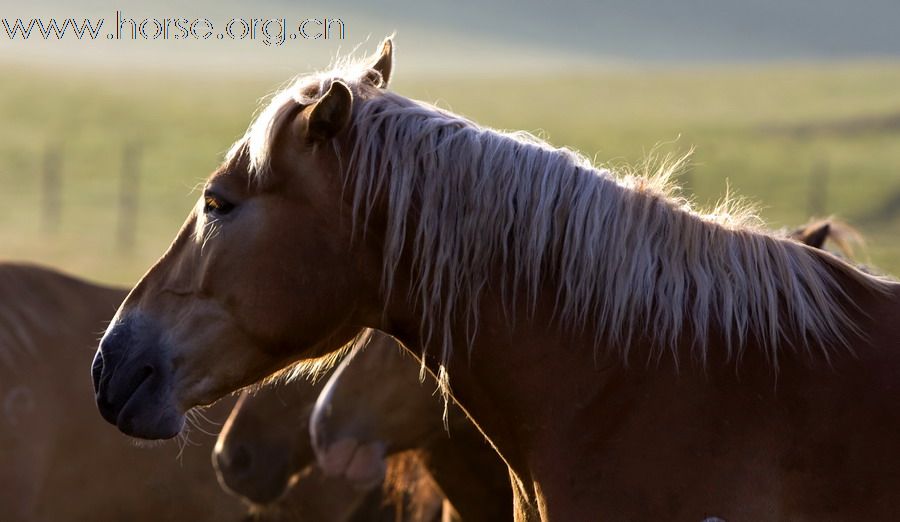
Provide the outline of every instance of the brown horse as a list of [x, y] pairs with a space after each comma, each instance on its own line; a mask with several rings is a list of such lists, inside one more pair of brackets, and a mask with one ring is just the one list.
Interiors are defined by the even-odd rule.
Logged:
[[78, 521], [237, 520], [247, 510], [220, 491], [209, 463], [212, 441], [201, 434], [178, 455], [175, 447], [137, 449], [98, 419], [90, 386], [85, 384], [83, 369], [92, 354], [92, 347], [111, 314], [126, 296], [125, 290], [96, 285], [38, 266], [0, 263], [0, 448], [0, 519], [12, 521]]
[[320, 465], [327, 475], [347, 476], [351, 480], [370, 480], [384, 472], [384, 457], [401, 451], [418, 450], [428, 471], [463, 521], [496, 521], [512, 519], [512, 495], [506, 467], [475, 427], [455, 405], [449, 405], [446, 426], [441, 414], [443, 410], [432, 386], [422, 383], [418, 377], [418, 364], [398, 347], [396, 341], [381, 333], [374, 333], [366, 348], [343, 362], [330, 378], [313, 411], [310, 429]]
[[386, 90], [393, 64], [389, 41], [377, 59], [302, 78], [275, 97], [208, 180], [203, 195], [169, 249], [126, 299], [102, 340], [92, 370], [100, 413], [124, 433], [145, 438], [170, 438], [181, 432], [186, 412], [296, 362], [332, 354], [367, 326], [390, 333], [416, 354], [480, 428], [509, 467], [518, 520], [697, 520], [712, 515], [731, 520], [892, 519], [900, 509], [900, 386], [900, 284], [864, 273], [831, 255], [758, 229], [743, 212], [727, 208], [700, 214], [668, 191], [666, 174], [621, 176], [594, 167], [585, 158], [523, 134], [504, 134]]
[[390, 495], [386, 498], [378, 480], [362, 485], [344, 479], [324, 476], [315, 463], [309, 432], [309, 417], [325, 380], [319, 380], [314, 384], [304, 379], [296, 379], [287, 383], [264, 386], [252, 393], [243, 392], [219, 435], [213, 460], [221, 485], [251, 505], [251, 511], [270, 516], [274, 513], [296, 513], [297, 520], [337, 522], [355, 520], [377, 520], [392, 521], [399, 517], [404, 520], [432, 520], [440, 511], [442, 497], [425, 482], [416, 481], [416, 495]]

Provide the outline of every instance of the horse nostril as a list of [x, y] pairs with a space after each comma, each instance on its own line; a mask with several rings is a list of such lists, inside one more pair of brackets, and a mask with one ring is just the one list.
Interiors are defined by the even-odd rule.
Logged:
[[239, 445], [232, 454], [229, 467], [234, 471], [245, 471], [249, 469], [251, 464], [251, 458], [250, 453], [244, 445]]

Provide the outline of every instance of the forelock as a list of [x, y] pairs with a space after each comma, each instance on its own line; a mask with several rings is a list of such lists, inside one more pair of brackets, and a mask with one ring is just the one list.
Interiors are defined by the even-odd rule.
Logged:
[[270, 172], [274, 142], [280, 131], [298, 110], [319, 100], [328, 90], [334, 81], [341, 81], [349, 87], [355, 98], [370, 96], [377, 92], [381, 81], [380, 75], [361, 60], [344, 59], [338, 61], [327, 70], [297, 77], [288, 83], [287, 87], [276, 92], [263, 102], [262, 108], [252, 122], [243, 136], [233, 144], [226, 155], [226, 162], [231, 162], [243, 153], [248, 155], [251, 177], [263, 177]]

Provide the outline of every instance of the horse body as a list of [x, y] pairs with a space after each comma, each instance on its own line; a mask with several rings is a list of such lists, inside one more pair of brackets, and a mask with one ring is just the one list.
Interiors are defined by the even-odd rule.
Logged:
[[[220, 491], [209, 466], [208, 454], [211, 445], [186, 448], [178, 460], [174, 451], [138, 449], [98, 421], [91, 391], [81, 370], [91, 355], [90, 349], [109, 317], [127, 294], [124, 290], [96, 285], [37, 266], [3, 263], [0, 267], [0, 355], [0, 400], [4, 406], [0, 418], [0, 505], [5, 518], [18, 521], [89, 520], [93, 521], [142, 520], [236, 520], [244, 510]], [[218, 414], [228, 404], [217, 407]]]
[[[364, 478], [378, 476], [385, 467], [380, 461], [389, 455], [416, 450], [429, 472], [463, 521], [497, 521], [511, 518], [512, 497], [506, 467], [478, 430], [456, 405], [449, 405], [446, 426], [443, 419], [440, 399], [427, 384], [419, 381], [416, 361], [400, 351], [395, 340], [375, 331], [364, 349], [346, 359], [330, 378], [313, 411], [310, 427], [320, 465], [329, 474], [347, 476], [352, 472]], [[380, 383], [374, 389], [370, 384], [374, 381]], [[366, 458], [354, 458], [361, 452]]]
[[655, 177], [616, 178], [571, 154], [530, 139], [500, 134], [383, 90], [391, 73], [390, 42], [373, 66], [305, 78], [273, 100], [216, 173], [170, 249], [133, 290], [101, 342], [93, 370], [100, 414], [127, 434], [150, 438], [174, 437], [184, 424], [183, 412], [257, 380], [282, 367], [333, 353], [367, 326], [394, 335], [418, 357], [477, 424], [510, 468], [517, 520], [696, 520], [711, 516], [734, 520], [888, 519], [899, 509], [897, 392], [900, 298], [898, 284], [862, 273], [830, 255], [760, 231], [725, 209], [703, 216], [668, 194]]

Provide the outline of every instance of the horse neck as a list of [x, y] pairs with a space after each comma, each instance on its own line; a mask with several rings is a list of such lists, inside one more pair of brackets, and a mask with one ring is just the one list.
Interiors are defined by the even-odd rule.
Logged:
[[[525, 323], [540, 323], [560, 336], [569, 344], [584, 344], [594, 351], [595, 363], [598, 356], [608, 361], [608, 355], [627, 354], [619, 362], [628, 365], [634, 360], [642, 361], [648, 358], [660, 360], [670, 359], [674, 366], [697, 355], [701, 364], [721, 362], [733, 363], [754, 350], [777, 352], [768, 354], [770, 364], [777, 364], [777, 358], [795, 353], [827, 359], [833, 352], [847, 352], [849, 346], [861, 340], [855, 330], [866, 324], [874, 310], [884, 322], [898, 315], [890, 313], [898, 307], [897, 283], [885, 293], [891, 283], [879, 282], [849, 267], [846, 263], [824, 252], [812, 251], [812, 257], [824, 272], [830, 273], [836, 284], [827, 289], [845, 309], [847, 322], [841, 325], [831, 321], [826, 326], [843, 335], [844, 339], [829, 333], [811, 340], [809, 331], [793, 331], [783, 301], [779, 307], [784, 318], [779, 339], [773, 344], [764, 328], [759, 331], [748, 330], [742, 342], [723, 330], [713, 308], [702, 330], [687, 320], [678, 335], [668, 339], [655, 338], [653, 329], [642, 332], [637, 330], [623, 340], [592, 336], [591, 325], [579, 332], [577, 328], [567, 328], [560, 323], [560, 307], [557, 295], [560, 280], [558, 274], [549, 274], [532, 296], [522, 292], [510, 300], [503, 291], [504, 267], [496, 267], [480, 297], [479, 310], [474, 322], [479, 325], [479, 334], [499, 324], [502, 332], [507, 322], [514, 328]], [[395, 335], [415, 353], [424, 355], [426, 365], [437, 373], [442, 361], [436, 345], [427, 350], [422, 333], [422, 318], [427, 312], [417, 305], [412, 277], [414, 263], [407, 256], [402, 257], [395, 273], [394, 287], [384, 313], [384, 320], [376, 326]], [[454, 353], [477, 353], [465, 335], [471, 323], [462, 319], [454, 324]], [[768, 237], [764, 241], [787, 243], [784, 248], [797, 255], [810, 254], [809, 248], [783, 239]], [[430, 344], [440, 344], [440, 331], [435, 331]], [[721, 234], [756, 234], [752, 232], [723, 230]], [[820, 282], [807, 280], [808, 285], [828, 285], [824, 279]], [[690, 320], [693, 313], [689, 310], [683, 315]], [[718, 285], [727, 285], [728, 281], [714, 281]], [[808, 314], [815, 315], [818, 311], [812, 308]], [[704, 348], [699, 347], [698, 340], [703, 340]]]

